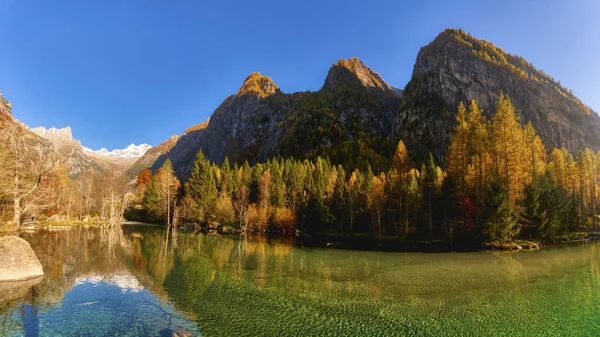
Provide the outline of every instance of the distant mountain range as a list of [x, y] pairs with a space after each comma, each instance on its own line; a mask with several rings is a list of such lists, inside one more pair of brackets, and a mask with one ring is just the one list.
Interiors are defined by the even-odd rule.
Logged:
[[124, 149], [117, 149], [109, 151], [105, 148], [98, 150], [93, 150], [87, 147], [83, 147], [83, 151], [91, 155], [105, 157], [115, 159], [136, 159], [144, 155], [151, 147], [150, 145], [143, 143], [145, 144], [136, 145], [132, 143]]
[[132, 144], [124, 149], [118, 149], [111, 151], [104, 149], [95, 151], [81, 145], [80, 141], [73, 138], [71, 127], [67, 127], [59, 129], [52, 127], [48, 129], [41, 127], [32, 128], [29, 130], [42, 138], [49, 141], [55, 148], [63, 162], [67, 162], [68, 166], [69, 174], [73, 176], [87, 170], [104, 170], [110, 163], [121, 167], [129, 167], [135, 160], [144, 155], [151, 146], [147, 144], [136, 145]]
[[[502, 91], [510, 96], [523, 123], [531, 122], [547, 147], [565, 147], [572, 152], [585, 148], [600, 150], [600, 117], [560, 83], [522, 58], [508, 53], [486, 41], [477, 39], [462, 30], [447, 29], [419, 51], [410, 81], [404, 89], [393, 88], [377, 73], [356, 58], [338, 61], [332, 65], [320, 90], [313, 92], [283, 93], [269, 77], [256, 72], [249, 75], [236, 93], [227, 97], [206, 122], [191, 127], [180, 136], [175, 135], [153, 149], [147, 144], [129, 146], [122, 150], [89, 150], [72, 138], [70, 129], [31, 129], [34, 133], [48, 140], [68, 158], [72, 173], [102, 165], [102, 159], [127, 161], [127, 175], [132, 179], [144, 168], [156, 169], [170, 158], [178, 176], [188, 176], [197, 151], [202, 150], [209, 159], [218, 163], [226, 157], [241, 164], [245, 161], [259, 162], [271, 157], [311, 158], [317, 156], [328, 156], [333, 163], [365, 169], [369, 166], [374, 170], [386, 167], [398, 141], [403, 139], [412, 154], [422, 158], [431, 151], [438, 160], [443, 160], [455, 123], [455, 114], [459, 103], [475, 99], [488, 117], [493, 113], [496, 100]], [[8, 102], [3, 99], [0, 112], [6, 114]]]

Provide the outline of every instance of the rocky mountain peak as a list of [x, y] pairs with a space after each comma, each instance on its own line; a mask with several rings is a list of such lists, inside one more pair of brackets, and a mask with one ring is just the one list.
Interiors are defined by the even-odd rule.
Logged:
[[[489, 118], [493, 113], [501, 90], [510, 97], [523, 123], [531, 122], [547, 147], [565, 147], [572, 152], [585, 148], [596, 150], [600, 149], [600, 140], [597, 135], [600, 129], [600, 118], [568, 89], [563, 87], [559, 82], [518, 55], [510, 54], [486, 40], [478, 39], [459, 29], [447, 29], [438, 35], [434, 40], [419, 51], [411, 79], [402, 94], [403, 103], [398, 118], [395, 133], [407, 135], [404, 140], [413, 148], [423, 153], [435, 149], [434, 154], [441, 160], [451, 138], [451, 129], [458, 104], [475, 100]], [[409, 132], [415, 128], [419, 129], [419, 133]]]
[[344, 59], [334, 63], [330, 69], [322, 89], [323, 90], [333, 91], [350, 86], [361, 86], [377, 92], [392, 92], [392, 89], [378, 73], [372, 70], [363, 63], [360, 59], [354, 57], [347, 60]]
[[246, 94], [254, 95], [258, 95], [264, 98], [277, 92], [279, 89], [275, 84], [270, 77], [261, 75], [259, 72], [253, 72], [248, 76], [239, 89], [236, 96], [248, 95]]
[[52, 127], [48, 129], [44, 127], [38, 127], [29, 129], [34, 133], [41, 137], [50, 141], [56, 148], [60, 149], [68, 147], [81, 147], [81, 143], [73, 138], [71, 128], [68, 126], [64, 128], [58, 128]]

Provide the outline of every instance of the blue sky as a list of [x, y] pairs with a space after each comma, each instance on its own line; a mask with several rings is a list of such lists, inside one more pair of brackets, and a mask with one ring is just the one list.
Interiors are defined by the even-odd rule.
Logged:
[[166, 1], [162, 0], [94, 1], [65, 0], [55, 1], [0, 0], [0, 92], [13, 103], [14, 116], [30, 126], [71, 126], [75, 137], [88, 147], [122, 148], [133, 142], [155, 145], [188, 127], [206, 120], [227, 95], [235, 93], [248, 74], [254, 71], [270, 76], [284, 92], [320, 89], [330, 65], [341, 58], [359, 57], [392, 85], [403, 88], [409, 80], [418, 51], [446, 27], [462, 28], [476, 37], [488, 40], [507, 51], [522, 56], [560, 81], [594, 109], [600, 111], [600, 41], [600, 1], [513, 1], [281, 1]]

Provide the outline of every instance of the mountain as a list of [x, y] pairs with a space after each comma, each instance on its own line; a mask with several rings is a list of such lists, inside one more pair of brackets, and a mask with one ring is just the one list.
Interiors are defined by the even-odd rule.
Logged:
[[403, 101], [396, 120], [395, 134], [404, 139], [411, 150], [423, 153], [433, 151], [438, 158], [442, 158], [451, 138], [455, 115], [459, 102], [467, 102], [474, 99], [489, 118], [493, 112], [500, 90], [509, 95], [523, 123], [531, 122], [548, 148], [565, 146], [571, 153], [584, 148], [600, 151], [600, 117], [584, 104], [569, 90], [561, 86], [560, 83], [519, 56], [511, 55], [487, 41], [477, 39], [461, 30], [447, 29], [419, 51], [411, 79], [402, 94]]
[[231, 160], [241, 163], [246, 160], [252, 162], [263, 161], [270, 157], [303, 157], [328, 156], [334, 161], [350, 166], [359, 165], [379, 167], [385, 164], [387, 160], [381, 153], [389, 153], [393, 148], [393, 123], [400, 100], [398, 93], [383, 80], [380, 75], [373, 71], [356, 58], [337, 62], [332, 66], [322, 88], [318, 92], [283, 93], [269, 77], [256, 72], [249, 75], [235, 95], [228, 96], [212, 115], [206, 127], [184, 134], [170, 151], [158, 159], [152, 168], [157, 170], [167, 158], [171, 160], [178, 176], [187, 176], [198, 150], [202, 150], [211, 161], [220, 162], [227, 156]]
[[49, 129], [42, 127], [31, 128], [30, 131], [51, 142], [58, 153], [61, 161], [67, 164], [67, 168], [70, 176], [75, 176], [88, 170], [102, 171], [103, 167], [102, 165], [85, 154], [81, 143], [73, 138], [71, 128], [67, 126], [67, 127], [60, 129], [52, 127]]
[[[129, 179], [134, 179], [143, 170], [151, 167], [158, 158], [166, 153], [175, 145], [179, 138], [180, 137], [175, 134], [162, 143], [155, 147], [150, 148], [129, 167], [126, 174]], [[191, 129], [195, 127], [189, 128]]]
[[138, 146], [133, 144], [124, 149], [118, 149], [111, 151], [104, 149], [94, 151], [86, 147], [82, 146], [81, 142], [73, 138], [71, 127], [67, 127], [59, 129], [52, 127], [48, 129], [41, 127], [31, 128], [30, 131], [51, 142], [61, 158], [61, 161], [67, 163], [69, 175], [73, 177], [80, 173], [88, 170], [101, 171], [111, 166], [116, 166], [117, 170], [129, 167], [135, 160], [144, 155], [151, 146], [147, 144], [142, 144]]
[[505, 52], [489, 42], [475, 38], [461, 30], [447, 29], [419, 51], [410, 81], [403, 90], [390, 86], [382, 77], [356, 58], [338, 61], [332, 65], [321, 89], [315, 92], [283, 93], [270, 77], [254, 72], [247, 77], [236, 94], [228, 96], [214, 112], [206, 126], [183, 135], [168, 152], [158, 157], [152, 168], [157, 170], [167, 158], [171, 160], [178, 175], [184, 177], [188, 175], [197, 151], [202, 150], [207, 158], [218, 163], [226, 157], [239, 163], [244, 161], [259, 162], [271, 157], [311, 158], [320, 155], [329, 157], [332, 162], [351, 167], [379, 169], [387, 166], [396, 144], [401, 138], [414, 154], [421, 158], [431, 152], [442, 161], [450, 141], [458, 103], [476, 100], [489, 118], [501, 91], [510, 96], [523, 123], [531, 122], [548, 148], [565, 146], [571, 153], [584, 148], [600, 150], [600, 120], [598, 114], [585, 105], [569, 90], [561, 86], [559, 82], [520, 57]]
[[126, 159], [136, 159], [142, 157], [151, 147], [150, 145], [143, 143], [145, 144], [136, 145], [132, 143], [124, 149], [117, 149], [109, 151], [105, 148], [98, 150], [93, 150], [87, 147], [83, 147], [83, 151], [88, 154], [95, 156], [103, 157], [115, 160]]

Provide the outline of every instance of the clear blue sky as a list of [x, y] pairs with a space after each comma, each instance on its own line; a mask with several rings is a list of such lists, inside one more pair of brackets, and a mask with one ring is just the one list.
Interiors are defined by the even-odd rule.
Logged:
[[398, 1], [228, 1], [142, 0], [94, 1], [64, 0], [56, 1], [0, 0], [0, 90], [12, 103], [15, 116], [30, 126], [71, 126], [75, 136], [90, 148], [122, 148], [133, 142], [156, 145], [176, 133], [205, 120], [228, 94], [235, 93], [247, 75], [254, 71], [269, 75], [284, 92], [320, 89], [331, 63], [343, 58], [359, 57], [392, 85], [403, 88], [409, 80], [419, 48], [428, 43], [447, 27], [462, 28], [478, 38], [487, 39], [509, 52], [519, 54], [560, 81], [595, 110], [600, 110], [600, 1]]

